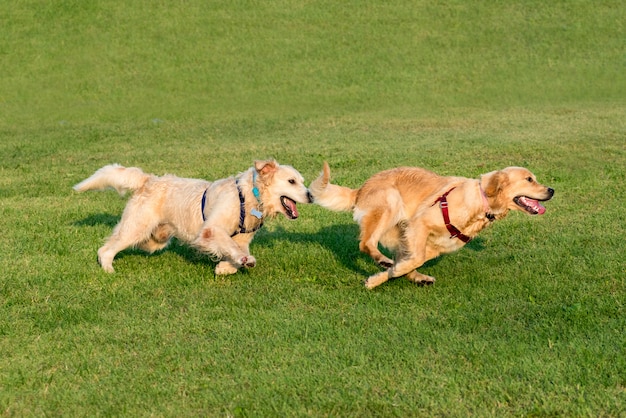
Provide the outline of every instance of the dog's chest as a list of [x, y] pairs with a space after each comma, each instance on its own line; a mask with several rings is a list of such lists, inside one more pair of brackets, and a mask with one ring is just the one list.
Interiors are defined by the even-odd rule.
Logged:
[[[435, 250], [439, 253], [446, 253], [453, 252], [463, 247], [466, 243], [460, 239], [451, 235], [449, 230], [442, 228], [438, 228], [437, 231], [431, 234], [428, 239], [428, 244], [431, 249]], [[460, 231], [464, 234], [470, 237], [474, 237], [483, 229], [490, 224], [489, 220], [483, 215], [473, 219], [466, 225], [461, 224]]]
[[442, 234], [431, 235], [428, 239], [428, 246], [433, 250], [438, 253], [446, 253], [453, 252], [463, 247], [465, 243], [459, 239], [455, 237], [451, 237], [447, 230], [446, 233]]

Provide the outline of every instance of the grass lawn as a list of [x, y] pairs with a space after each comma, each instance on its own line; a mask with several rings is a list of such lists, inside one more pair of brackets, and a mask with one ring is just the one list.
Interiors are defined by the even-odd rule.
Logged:
[[[0, 415], [13, 416], [626, 416], [626, 275], [625, 259], [626, 91], [626, 7], [619, 1], [434, 2], [220, 1], [17, 1], [0, 4], [0, 301]], [[254, 159], [269, 157], [298, 168], [310, 183], [328, 160], [335, 183], [358, 188], [374, 172], [401, 165], [422, 166], [443, 174], [472, 177], [509, 165], [526, 166], [557, 192], [540, 218], [514, 213], [491, 227], [460, 251], [429, 262], [419, 270], [438, 279], [434, 286], [418, 287], [401, 278], [367, 292], [361, 281], [380, 269], [358, 250], [358, 228], [348, 213], [333, 213], [313, 205], [300, 205], [300, 219], [269, 221], [251, 244], [258, 266], [229, 277], [214, 276], [212, 260], [176, 242], [156, 255], [127, 249], [114, 260], [115, 274], [107, 274], [96, 264], [96, 251], [118, 221], [126, 201], [113, 192], [77, 194], [70, 187], [113, 161], [159, 174], [218, 179], [247, 169]]]

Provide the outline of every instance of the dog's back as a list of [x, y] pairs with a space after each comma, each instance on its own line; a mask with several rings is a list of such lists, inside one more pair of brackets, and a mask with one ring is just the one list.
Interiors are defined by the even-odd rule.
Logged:
[[[372, 176], [358, 190], [330, 183], [330, 169], [325, 161], [322, 173], [311, 184], [309, 188], [316, 204], [334, 211], [353, 211], [357, 207], [363, 209], [369, 206], [389, 205], [388, 199], [392, 194], [397, 196], [400, 200], [399, 205], [403, 201], [411, 206], [415, 206], [422, 202], [426, 202], [439, 191], [449, 182], [449, 178], [443, 177], [425, 169], [413, 167], [401, 167], [383, 171]], [[391, 191], [395, 190], [395, 194]]]
[[411, 217], [418, 211], [431, 207], [438, 196], [439, 196], [450, 188], [464, 183], [467, 179], [461, 177], [443, 176], [423, 168], [413, 167], [399, 167], [377, 173], [368, 179], [359, 190], [356, 201], [355, 206], [361, 209], [384, 206], [393, 211], [402, 209], [407, 217]]

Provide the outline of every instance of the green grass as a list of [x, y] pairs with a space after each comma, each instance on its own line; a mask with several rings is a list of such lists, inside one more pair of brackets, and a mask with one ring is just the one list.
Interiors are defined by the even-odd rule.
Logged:
[[[618, 1], [501, 2], [258, 2], [18, 1], [0, 5], [0, 240], [0, 413], [7, 416], [619, 416], [626, 414], [626, 276], [623, 239], [626, 163], [626, 8]], [[440, 173], [472, 177], [506, 165], [526, 165], [557, 192], [541, 218], [512, 213], [459, 252], [428, 262], [420, 271], [438, 278], [435, 286], [420, 288], [401, 278], [367, 292], [361, 281], [380, 269], [358, 250], [358, 229], [348, 213], [332, 213], [315, 206], [302, 206], [299, 220], [276, 219], [260, 232], [251, 245], [258, 267], [227, 277], [215, 277], [211, 260], [177, 243], [155, 256], [129, 249], [115, 258], [116, 274], [105, 274], [95, 262], [96, 251], [118, 220], [126, 201], [113, 193], [74, 194], [70, 187], [103, 165], [114, 162], [139, 166], [150, 172], [216, 179], [245, 170], [254, 159], [270, 157], [296, 166], [310, 182], [328, 160], [336, 183], [356, 187], [378, 170], [401, 165], [425, 166]]]

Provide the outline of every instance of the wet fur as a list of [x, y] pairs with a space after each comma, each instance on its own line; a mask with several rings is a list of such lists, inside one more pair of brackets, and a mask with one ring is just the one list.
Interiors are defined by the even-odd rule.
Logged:
[[[324, 163], [323, 171], [310, 187], [315, 203], [334, 211], [351, 211], [360, 227], [360, 250], [370, 256], [387, 270], [369, 277], [364, 284], [371, 289], [395, 277], [405, 276], [411, 281], [422, 284], [434, 282], [434, 278], [415, 271], [426, 262], [442, 254], [452, 252], [466, 245], [459, 238], [452, 238], [443, 221], [441, 209], [435, 201], [450, 189], [455, 188], [448, 196], [450, 222], [464, 234], [472, 238], [495, 220], [503, 219], [510, 210], [526, 211], [513, 200], [518, 196], [525, 196], [541, 201], [550, 199], [554, 193], [553, 189], [537, 183], [535, 176], [527, 169], [519, 167], [510, 167], [482, 175], [479, 180], [461, 177], [441, 176], [422, 168], [410, 167], [395, 168], [375, 174], [358, 189], [352, 189], [330, 183], [330, 171], [328, 164]], [[394, 262], [379, 251], [379, 243], [396, 254]]]
[[[106, 272], [114, 272], [112, 264], [116, 254], [129, 247], [136, 247], [151, 253], [165, 248], [173, 236], [218, 260], [215, 274], [232, 274], [242, 267], [253, 267], [257, 262], [249, 251], [249, 245], [254, 236], [254, 232], [231, 235], [239, 229], [240, 201], [235, 182], [237, 179], [245, 199], [245, 227], [249, 232], [257, 227], [262, 221], [250, 214], [250, 210], [257, 207], [263, 214], [263, 221], [280, 213], [288, 214], [281, 202], [281, 196], [286, 196], [295, 202], [309, 203], [311, 198], [300, 173], [292, 167], [269, 160], [255, 162], [255, 166], [236, 176], [211, 182], [206, 180], [182, 178], [170, 175], [160, 177], [144, 173], [141, 169], [134, 167], [127, 168], [116, 164], [103, 167], [95, 172], [92, 176], [74, 186], [75, 191], [100, 190], [112, 188], [123, 194], [128, 191], [133, 192], [119, 222], [106, 242], [98, 251], [98, 261]], [[253, 193], [253, 174], [257, 172], [256, 185], [260, 193], [261, 208]], [[206, 190], [204, 213], [206, 221], [202, 220], [201, 201]]]

